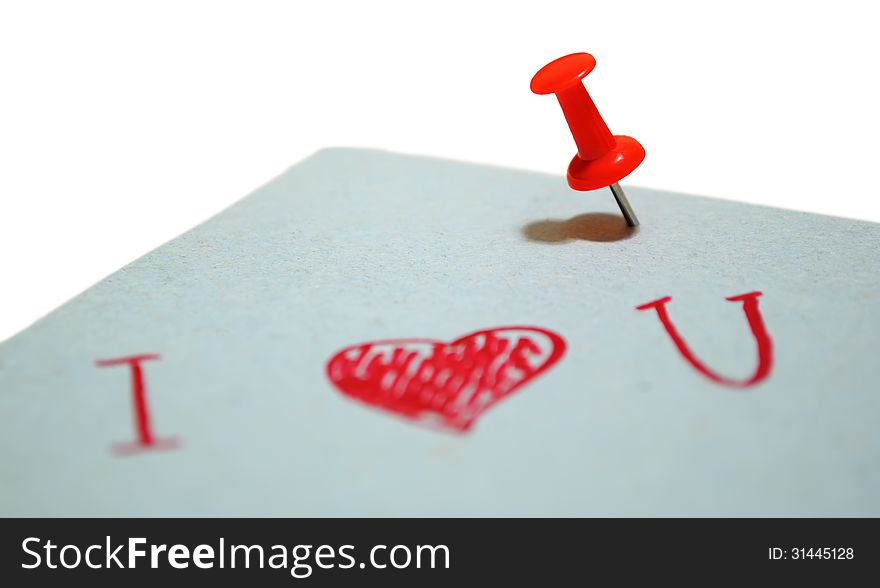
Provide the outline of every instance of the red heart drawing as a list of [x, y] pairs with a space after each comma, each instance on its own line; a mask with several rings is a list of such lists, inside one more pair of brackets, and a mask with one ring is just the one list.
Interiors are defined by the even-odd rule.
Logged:
[[481, 330], [448, 342], [425, 339], [406, 339], [369, 342], [347, 347], [336, 353], [326, 364], [326, 375], [342, 393], [362, 402], [423, 423], [462, 432], [467, 431], [479, 416], [495, 403], [512, 393], [555, 364], [564, 354], [566, 343], [560, 335], [539, 327], [512, 326]]

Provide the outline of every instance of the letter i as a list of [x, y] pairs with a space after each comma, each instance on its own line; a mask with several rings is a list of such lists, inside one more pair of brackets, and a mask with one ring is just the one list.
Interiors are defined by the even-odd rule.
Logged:
[[160, 356], [155, 354], [138, 355], [106, 360], [98, 360], [95, 364], [99, 367], [108, 367], [126, 365], [130, 368], [132, 387], [132, 396], [137, 439], [130, 442], [117, 443], [113, 447], [114, 453], [125, 455], [146, 451], [172, 449], [179, 446], [179, 441], [175, 438], [157, 439], [152, 432], [146, 396], [146, 388], [141, 363], [145, 361], [158, 360]]

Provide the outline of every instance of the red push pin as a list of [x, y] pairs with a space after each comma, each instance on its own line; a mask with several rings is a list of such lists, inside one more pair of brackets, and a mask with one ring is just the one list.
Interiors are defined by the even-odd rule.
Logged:
[[630, 173], [645, 159], [645, 149], [632, 137], [619, 135], [613, 137], [581, 81], [596, 65], [595, 57], [586, 53], [575, 53], [552, 61], [537, 72], [531, 81], [531, 90], [537, 94], [556, 94], [579, 151], [568, 166], [567, 179], [571, 189], [582, 191], [593, 190], [609, 186], [628, 225], [633, 227], [639, 224], [636, 216], [618, 182]]

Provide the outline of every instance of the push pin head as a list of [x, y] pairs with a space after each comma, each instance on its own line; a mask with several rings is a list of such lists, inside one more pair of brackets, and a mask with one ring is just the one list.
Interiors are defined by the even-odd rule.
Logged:
[[567, 177], [570, 188], [582, 191], [593, 190], [610, 186], [629, 224], [634, 227], [638, 222], [617, 182], [629, 174], [644, 160], [645, 150], [635, 139], [622, 135], [614, 136], [608, 129], [581, 80], [592, 71], [597, 63], [591, 54], [575, 53], [552, 61], [537, 72], [530, 83], [531, 90], [537, 94], [556, 94], [579, 151], [569, 164]]

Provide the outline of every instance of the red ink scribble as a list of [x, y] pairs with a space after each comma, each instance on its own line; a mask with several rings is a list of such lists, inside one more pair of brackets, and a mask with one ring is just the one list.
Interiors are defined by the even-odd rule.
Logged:
[[425, 339], [408, 339], [377, 341], [350, 346], [336, 353], [326, 364], [326, 375], [342, 393], [365, 403], [420, 422], [458, 432], [467, 432], [481, 413], [554, 365], [563, 356], [566, 346], [565, 341], [556, 333], [537, 327], [511, 326], [477, 331], [450, 342]]
[[158, 354], [143, 354], [132, 356], [96, 361], [97, 367], [110, 367], [124, 365], [129, 366], [131, 375], [133, 403], [137, 438], [134, 442], [121, 443], [114, 445], [114, 452], [122, 454], [129, 454], [147, 450], [157, 450], [174, 448], [178, 446], [177, 438], [157, 439], [152, 433], [146, 397], [146, 389], [141, 362], [161, 359]]
[[758, 305], [758, 298], [762, 293], [758, 291], [725, 298], [729, 301], [741, 302], [750, 328], [757, 344], [758, 365], [752, 376], [744, 380], [736, 380], [719, 375], [706, 366], [691, 350], [670, 319], [665, 305], [671, 300], [669, 296], [638, 306], [637, 310], [655, 309], [662, 324], [683, 357], [700, 373], [709, 379], [719, 384], [732, 387], [744, 388], [756, 385], [768, 377], [771, 371], [773, 362], [773, 348], [771, 338], [764, 324]]

